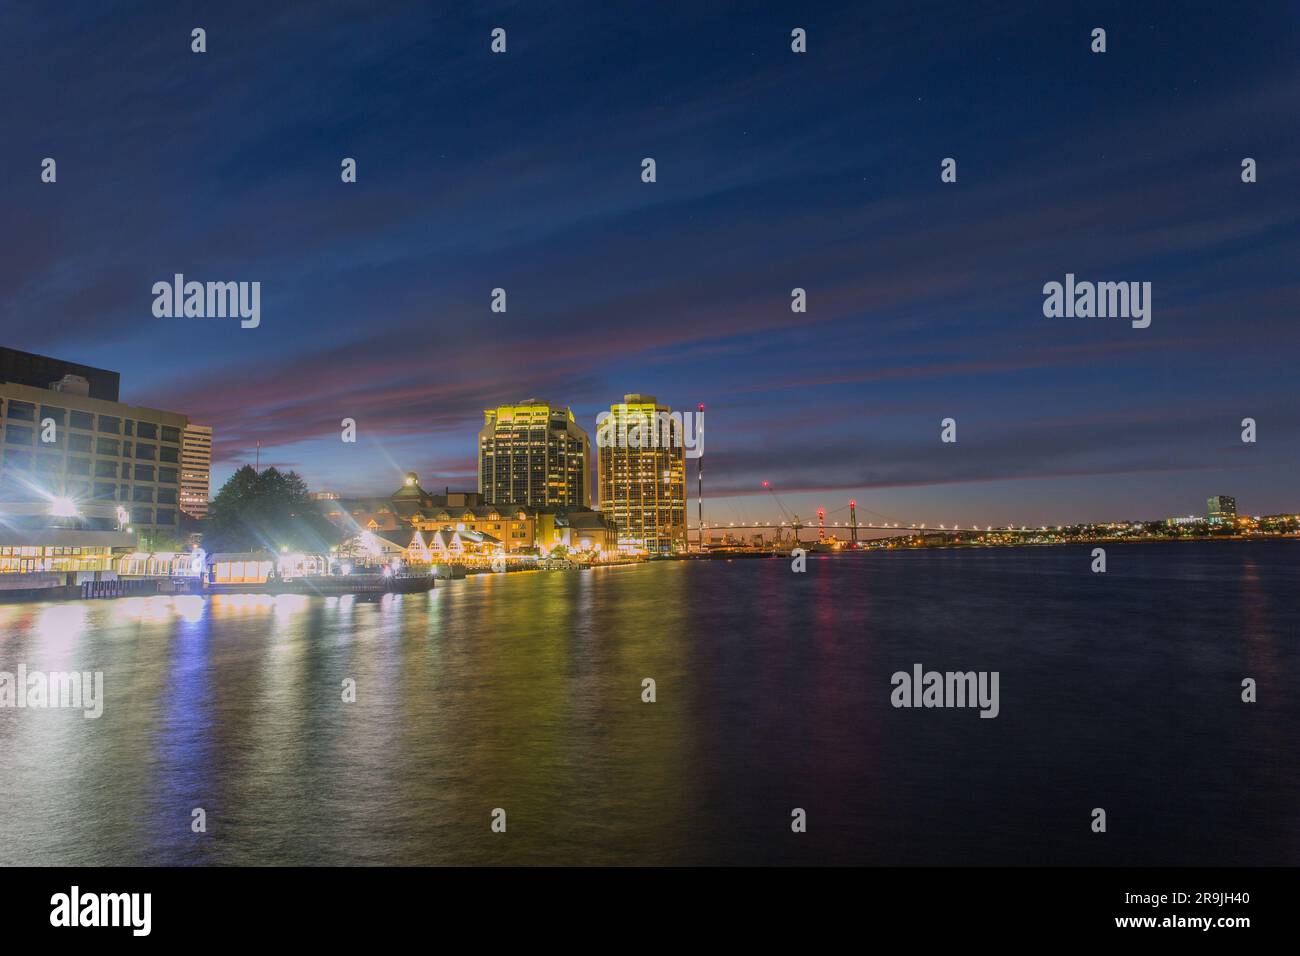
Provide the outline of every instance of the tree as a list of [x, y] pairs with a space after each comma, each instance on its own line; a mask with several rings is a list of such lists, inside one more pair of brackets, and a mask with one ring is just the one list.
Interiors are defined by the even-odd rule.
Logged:
[[318, 509], [316, 503], [309, 497], [306, 484], [296, 472], [281, 472], [272, 467], [257, 473], [251, 466], [243, 466], [226, 482], [211, 503], [209, 525], [203, 536], [203, 546], [206, 551], [238, 552], [266, 549], [278, 552], [283, 549], [323, 554], [341, 539], [341, 534]]

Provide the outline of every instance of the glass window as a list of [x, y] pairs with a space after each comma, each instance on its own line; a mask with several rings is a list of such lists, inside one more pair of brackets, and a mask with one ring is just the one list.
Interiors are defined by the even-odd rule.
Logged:
[[5, 444], [31, 445], [34, 437], [34, 430], [30, 427], [11, 424], [7, 424], [5, 430]]
[[129, 436], [134, 435], [134, 420], [124, 420], [123, 425], [123, 434]]
[[38, 471], [48, 474], [53, 473], [57, 473], [62, 471], [62, 456], [46, 454], [42, 454], [37, 456], [36, 462]]
[[120, 433], [121, 420], [117, 417], [113, 416], [100, 415], [98, 419], [99, 431], [116, 434]]
[[178, 428], [169, 426], [162, 426], [161, 431], [161, 440], [166, 442], [179, 443], [181, 439], [180, 431]]
[[70, 412], [70, 425], [73, 427], [88, 430], [93, 430], [93, 417], [90, 413], [74, 410]]
[[[6, 468], [22, 470], [29, 470], [32, 468], [33, 460], [30, 452], [21, 452], [14, 450], [8, 450], [5, 455], [4, 464]], [[6, 441], [8, 438], [8, 433], [6, 433]]]
[[165, 462], [178, 463], [178, 457], [179, 449], [171, 446], [159, 446], [159, 460]]
[[120, 453], [120, 442], [115, 439], [98, 438], [96, 444], [96, 454], [103, 456], [119, 457]]
[[34, 421], [35, 415], [35, 406], [30, 403], [11, 400], [8, 404], [8, 418], [16, 420], [29, 421]]
[[68, 439], [69, 443], [69, 450], [71, 451], [89, 454], [91, 452], [92, 444], [91, 436], [78, 434], [70, 434]]
[[62, 408], [42, 405], [40, 411], [41, 419], [51, 418], [60, 426], [65, 425], [66, 415], [66, 410]]
[[136, 486], [133, 490], [132, 500], [135, 502], [153, 502], [153, 488], [146, 486]]
[[131, 463], [125, 462], [121, 464], [121, 478], [125, 480], [131, 478], [132, 468]]
[[158, 481], [161, 483], [166, 483], [177, 484], [178, 469], [161, 467], [158, 470]]
[[137, 481], [154, 481], [154, 467], [146, 465], [136, 465], [134, 469], [134, 479]]
[[160, 488], [157, 493], [157, 503], [162, 504], [176, 504], [177, 500], [177, 490], [173, 488], [172, 489]]
[[176, 524], [176, 512], [172, 509], [163, 509], [161, 508], [156, 511], [156, 518], [155, 523], [159, 525], [169, 525]]
[[89, 476], [91, 472], [91, 461], [89, 458], [69, 457], [67, 463], [67, 473], [70, 475], [82, 475]]
[[152, 508], [135, 508], [131, 509], [131, 522], [135, 525], [147, 525], [152, 523]]
[[116, 495], [116, 485], [111, 483], [96, 482], [93, 487], [93, 497], [97, 499], [106, 500], [113, 500]]
[[155, 460], [157, 448], [157, 446], [137, 442], [135, 448], [135, 458], [143, 460]]
[[137, 421], [136, 437], [156, 440], [157, 436], [157, 425], [149, 422]]
[[95, 467], [95, 477], [116, 478], [118, 473], [118, 466], [116, 462], [108, 461], [97, 461]]

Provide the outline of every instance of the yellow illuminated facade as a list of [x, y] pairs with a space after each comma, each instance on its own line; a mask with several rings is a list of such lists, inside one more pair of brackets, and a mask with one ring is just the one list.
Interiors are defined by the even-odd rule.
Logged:
[[0, 573], [80, 572], [113, 570], [114, 566], [113, 549], [108, 546], [62, 546], [40, 545], [14, 546], [0, 545]]
[[485, 410], [485, 424], [479, 434], [478, 465], [479, 488], [484, 504], [521, 505], [535, 507], [591, 507], [589, 470], [590, 443], [586, 432], [578, 426], [570, 409], [534, 399], [523, 402]]
[[[651, 434], [637, 424], [666, 421], [672, 410], [657, 403], [654, 396], [630, 394], [611, 406], [610, 419], [599, 432], [622, 438], [598, 443], [600, 510], [616, 526], [618, 546], [660, 555], [686, 550], [686, 480], [685, 451], [682, 441], [650, 441]], [[642, 437], [628, 441], [629, 435]]]

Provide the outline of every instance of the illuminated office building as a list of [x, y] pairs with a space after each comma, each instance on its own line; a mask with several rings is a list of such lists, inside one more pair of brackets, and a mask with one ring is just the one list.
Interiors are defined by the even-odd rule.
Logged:
[[1221, 495], [1209, 497], [1207, 501], [1207, 519], [1212, 523], [1232, 523], [1236, 520], [1237, 510], [1235, 498], [1231, 496]]
[[598, 442], [600, 510], [616, 526], [619, 546], [660, 554], [686, 550], [686, 524], [685, 451], [680, 436], [667, 441], [655, 440], [657, 423], [669, 420], [670, 408], [658, 404], [654, 396], [630, 394], [611, 406], [610, 417], [599, 433], [614, 436], [618, 439]]
[[534, 399], [485, 411], [485, 424], [479, 434], [478, 465], [479, 491], [485, 504], [520, 505], [535, 507], [590, 507], [591, 501], [589, 470], [590, 443], [586, 432], [578, 426], [570, 409]]

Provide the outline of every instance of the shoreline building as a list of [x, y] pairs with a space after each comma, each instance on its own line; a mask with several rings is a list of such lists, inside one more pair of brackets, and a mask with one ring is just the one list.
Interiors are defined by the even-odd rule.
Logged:
[[1234, 524], [1237, 516], [1237, 507], [1235, 498], [1231, 496], [1219, 495], [1208, 497], [1207, 502], [1207, 519], [1209, 523], [1218, 524]]
[[184, 430], [182, 438], [180, 508], [189, 516], [201, 519], [206, 517], [209, 509], [212, 442], [213, 427], [190, 424]]
[[617, 548], [616, 531], [601, 513], [585, 507], [539, 507], [516, 504], [487, 504], [479, 492], [453, 492], [448, 488], [441, 494], [432, 494], [421, 487], [415, 472], [407, 473], [402, 486], [387, 498], [348, 498], [333, 494], [315, 498], [324, 516], [347, 534], [370, 532], [393, 541], [405, 534], [407, 542], [418, 532], [432, 548], [435, 534], [460, 532], [465, 541], [480, 534], [507, 553], [548, 552], [559, 545], [578, 551], [614, 552]]
[[120, 510], [126, 516], [123, 524], [138, 532], [177, 533], [180, 525], [179, 501], [182, 436], [190, 421], [185, 415], [93, 397], [91, 382], [70, 373], [43, 388], [11, 381], [0, 382], [0, 508], [9, 503], [40, 504], [59, 517], [72, 518], [106, 506], [115, 517]]
[[[48, 501], [0, 501], [0, 575], [20, 575], [24, 578], [70, 572], [91, 573], [118, 570], [121, 555], [132, 552], [137, 546], [137, 534], [126, 531], [116, 506], [111, 501], [80, 504], [74, 514]], [[61, 578], [38, 582], [26, 579], [15, 587], [50, 587], [65, 583]], [[10, 586], [0, 579], [0, 594]]]
[[599, 434], [615, 436], [614, 440], [598, 440], [600, 508], [616, 527], [619, 546], [643, 550], [651, 554], [668, 554], [687, 550], [685, 449], [682, 436], [670, 434], [667, 440], [659, 440], [660, 423], [671, 422], [671, 410], [650, 395], [626, 394], [623, 401], [611, 405], [609, 418], [604, 422]]
[[479, 492], [484, 504], [536, 507], [591, 507], [590, 468], [590, 442], [587, 434], [577, 423], [571, 410], [537, 399], [528, 399], [520, 403], [484, 410], [485, 423], [479, 434], [478, 463]]

